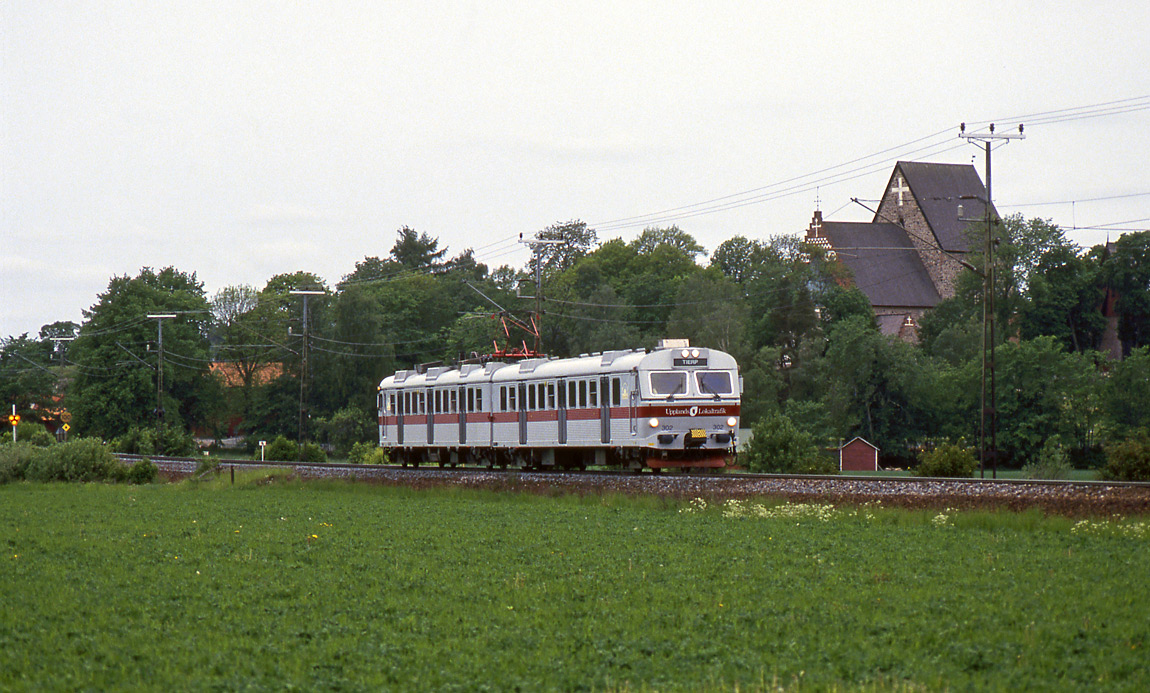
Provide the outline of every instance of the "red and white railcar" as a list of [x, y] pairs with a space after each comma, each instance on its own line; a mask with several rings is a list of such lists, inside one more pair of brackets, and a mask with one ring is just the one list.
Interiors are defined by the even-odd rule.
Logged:
[[584, 468], [589, 465], [616, 465], [628, 467], [723, 467], [737, 444], [741, 384], [735, 359], [723, 351], [688, 346], [682, 342], [652, 350], [611, 351], [572, 358], [541, 358], [399, 371], [381, 381], [378, 391], [380, 445], [402, 464], [438, 463], [442, 465], [475, 464], [506, 466]]

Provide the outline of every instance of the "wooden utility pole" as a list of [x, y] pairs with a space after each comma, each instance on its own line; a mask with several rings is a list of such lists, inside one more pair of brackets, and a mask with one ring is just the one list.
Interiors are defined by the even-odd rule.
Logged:
[[988, 133], [966, 133], [965, 122], [960, 127], [960, 137], [972, 143], [982, 143], [985, 153], [985, 176], [987, 198], [984, 202], [984, 217], [986, 226], [983, 281], [983, 355], [981, 385], [981, 404], [979, 442], [980, 450], [980, 476], [984, 477], [987, 453], [986, 440], [989, 427], [990, 453], [993, 479], [997, 474], [997, 430], [995, 344], [996, 334], [994, 250], [998, 240], [992, 230], [999, 222], [993, 210], [991, 153], [993, 142], [997, 140], [1024, 139], [1024, 127], [1020, 123], [1017, 133], [995, 133], [995, 124], [990, 124]]
[[178, 316], [175, 314], [148, 314], [147, 318], [157, 320], [157, 347], [158, 353], [157, 376], [156, 380], [157, 384], [157, 394], [156, 407], [153, 413], [156, 417], [158, 421], [162, 422], [165, 418], [165, 412], [162, 401], [163, 395], [164, 358], [163, 339], [163, 332], [162, 327], [164, 319], [173, 319]]
[[304, 432], [304, 416], [308, 375], [309, 328], [308, 317], [308, 297], [313, 296], [320, 296], [326, 293], [322, 291], [292, 290], [289, 294], [303, 296], [302, 313], [302, 334], [301, 369], [298, 428], [297, 436], [298, 448], [298, 458], [301, 462], [303, 458]]

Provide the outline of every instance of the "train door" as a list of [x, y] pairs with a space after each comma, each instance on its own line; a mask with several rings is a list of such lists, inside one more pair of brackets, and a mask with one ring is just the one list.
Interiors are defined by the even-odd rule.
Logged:
[[610, 419], [610, 378], [607, 376], [600, 376], [599, 398], [601, 431], [601, 442], [606, 444], [611, 442]]
[[558, 390], [557, 395], [557, 440], [558, 444], [565, 445], [567, 442], [567, 389], [566, 380], [559, 379], [556, 386]]
[[405, 404], [410, 401], [410, 393], [406, 391], [401, 390], [396, 392], [396, 407], [395, 409], [397, 421], [397, 432], [396, 436], [398, 444], [401, 445], [404, 443], [404, 424], [406, 409]]
[[629, 410], [629, 418], [630, 432], [632, 436], [636, 436], [638, 432], [637, 429], [637, 411], [639, 399], [639, 390], [637, 373], [633, 372], [629, 377], [630, 383], [628, 400]]
[[459, 434], [458, 438], [460, 445], [466, 444], [468, 402], [467, 395], [467, 388], [461, 385], [458, 389]]
[[518, 383], [518, 390], [519, 428], [519, 441], [520, 445], [526, 445], [527, 441], [527, 398], [526, 385], [523, 383]]
[[426, 389], [426, 409], [427, 431], [426, 440], [429, 445], [434, 442], [434, 412], [433, 397], [435, 393], [430, 389]]

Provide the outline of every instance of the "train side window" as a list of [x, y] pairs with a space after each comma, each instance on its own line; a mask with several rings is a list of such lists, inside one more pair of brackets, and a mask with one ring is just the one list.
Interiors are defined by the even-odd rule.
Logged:
[[453, 389], [450, 392], [450, 413], [455, 414], [459, 412], [458, 401], [458, 394], [457, 390]]
[[500, 386], [500, 411], [508, 411], [507, 403], [507, 388], [504, 386]]
[[556, 400], [555, 383], [547, 383], [547, 409], [555, 409], [556, 405]]
[[427, 400], [426, 393], [421, 391], [418, 398], [419, 400], [419, 414], [427, 414], [429, 408]]
[[578, 406], [584, 409], [587, 405], [587, 381], [581, 379], [578, 383], [579, 396], [578, 401]]
[[597, 381], [593, 379], [589, 381], [589, 407], [598, 407], [597, 388]]
[[518, 409], [517, 402], [517, 386], [513, 385], [508, 387], [509, 393], [509, 406], [511, 411], [515, 411]]
[[405, 415], [411, 415], [411, 392], [405, 391], [403, 393], [404, 407], [404, 411]]
[[534, 385], [528, 385], [527, 390], [528, 400], [526, 409], [530, 410], [534, 410], [536, 407], [536, 391]]
[[572, 408], [577, 407], [577, 383], [574, 381], [569, 381], [568, 386], [568, 392], [567, 405]]
[[537, 387], [538, 387], [538, 408], [542, 410], [547, 408], [546, 401], [546, 383], [539, 383]]
[[479, 388], [475, 388], [475, 410], [479, 412], [483, 412], [483, 402], [482, 398], [483, 390]]
[[565, 409], [567, 406], [567, 401], [566, 396], [567, 392], [567, 388], [561, 384], [558, 388], [558, 407]]
[[466, 412], [473, 412], [474, 410], [475, 392], [474, 388], [467, 388], [467, 407]]

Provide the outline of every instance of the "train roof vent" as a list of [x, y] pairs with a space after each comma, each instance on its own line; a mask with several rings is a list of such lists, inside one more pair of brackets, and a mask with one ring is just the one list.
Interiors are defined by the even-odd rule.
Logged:
[[530, 359], [519, 362], [519, 373], [533, 373], [539, 363], [544, 361], [543, 359]]
[[460, 373], [461, 377], [466, 377], [472, 373], [478, 370], [482, 370], [482, 365], [477, 363], [473, 363], [471, 364], [462, 364], [460, 367]]
[[394, 375], [393, 383], [401, 383], [405, 381], [412, 373], [412, 371], [404, 370], [397, 370]]
[[657, 343], [657, 349], [663, 349], [686, 348], [690, 346], [690, 339], [660, 339]]
[[490, 375], [501, 368], [505, 366], [506, 364], [502, 362], [493, 362], [495, 361], [484, 364], [484, 371], [485, 375]]
[[430, 367], [426, 372], [426, 380], [429, 382], [435, 381], [439, 376], [452, 370], [454, 370], [450, 367], [444, 366], [436, 366], [434, 367]]
[[610, 366], [616, 359], [629, 353], [629, 351], [621, 350], [604, 352], [603, 351], [601, 359], [600, 366], [605, 367]]

